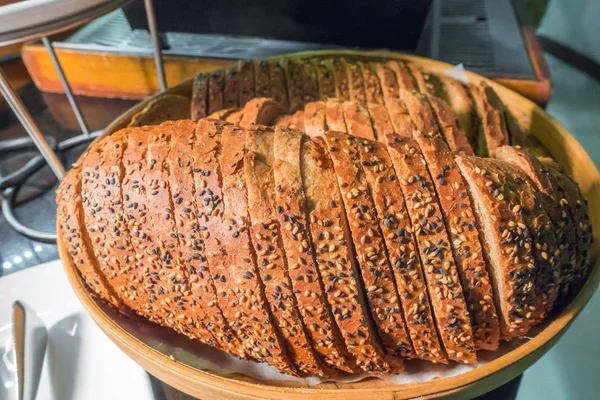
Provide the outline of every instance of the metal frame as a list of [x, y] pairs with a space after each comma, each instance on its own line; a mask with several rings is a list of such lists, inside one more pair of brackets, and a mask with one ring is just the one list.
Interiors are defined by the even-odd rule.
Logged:
[[[0, 190], [2, 190], [2, 213], [9, 224], [18, 232], [34, 240], [45, 242], [56, 242], [56, 234], [36, 231], [25, 226], [18, 221], [12, 210], [18, 183], [22, 182], [44, 165], [44, 161], [48, 164], [59, 181], [63, 179], [66, 173], [64, 168], [53, 148], [55, 143], [50, 144], [41, 132], [16, 92], [12, 87], [2, 69], [0, 67], [0, 91], [17, 117], [29, 136], [29, 140], [25, 138], [0, 142], [0, 151], [21, 148], [34, 144], [41, 154], [34, 157], [21, 168], [0, 180]], [[102, 131], [90, 133], [87, 124], [58, 59], [48, 35], [71, 28], [92, 19], [89, 15], [82, 15], [80, 20], [69, 19], [64, 25], [58, 25], [58, 22], [52, 23], [47, 31], [34, 33], [27, 31], [21, 36], [16, 35], [10, 39], [12, 44], [40, 37], [48, 52], [82, 132], [82, 134], [59, 143], [56, 150], [60, 151], [84, 143], [98, 136]], [[157, 76], [161, 93], [167, 89], [160, 42], [152, 0], [144, 0], [150, 33], [152, 38]], [[96, 17], [113, 10], [107, 7], [106, 12], [94, 16]], [[121, 5], [128, 3], [124, 0]]]

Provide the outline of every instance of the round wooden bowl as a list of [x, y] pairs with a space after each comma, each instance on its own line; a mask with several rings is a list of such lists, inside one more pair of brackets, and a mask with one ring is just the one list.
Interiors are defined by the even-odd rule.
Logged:
[[[591, 250], [594, 267], [587, 282], [575, 298], [565, 307], [554, 315], [534, 337], [523, 341], [512, 350], [470, 371], [451, 377], [404, 384], [396, 384], [373, 378], [353, 383], [323, 383], [314, 385], [284, 380], [261, 381], [240, 375], [223, 374], [194, 367], [183, 361], [177, 360], [158, 345], [153, 346], [143, 340], [143, 329], [161, 329], [148, 322], [138, 321], [134, 324], [126, 324], [88, 294], [59, 236], [58, 244], [60, 255], [70, 282], [89, 314], [114, 343], [150, 373], [170, 385], [190, 395], [203, 398], [244, 399], [270, 398], [303, 399], [373, 399], [438, 398], [444, 396], [455, 398], [470, 398], [487, 392], [513, 379], [534, 363], [555, 344], [591, 297], [600, 279], [600, 269], [598, 265], [598, 245]], [[600, 175], [593, 162], [579, 143], [556, 121], [531, 101], [495, 82], [473, 73], [467, 72], [469, 81], [475, 83], [483, 81], [492, 86], [517, 118], [523, 127], [538, 138], [560, 164], [576, 179], [589, 203], [590, 216], [597, 240], [600, 229]], [[419, 57], [384, 51], [368, 52], [341, 50], [297, 53], [284, 56], [294, 58], [343, 56], [368, 60], [397, 59], [410, 60], [430, 72], [443, 73], [453, 67], [448, 64]], [[108, 135], [126, 126], [132, 116], [161, 94], [144, 101], [122, 115], [105, 129], [104, 135]], [[191, 97], [193, 80], [188, 80], [168, 90], [168, 94], [178, 94]], [[190, 342], [182, 336], [166, 334], [164, 341]]]

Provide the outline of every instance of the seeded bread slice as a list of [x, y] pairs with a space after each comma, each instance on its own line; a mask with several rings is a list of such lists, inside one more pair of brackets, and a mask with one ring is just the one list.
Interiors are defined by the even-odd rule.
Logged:
[[283, 106], [287, 110], [289, 110], [289, 103], [285, 72], [281, 65], [276, 62], [271, 62], [268, 64], [269, 68], [269, 81], [271, 89], [271, 94], [274, 100]]
[[193, 84], [193, 91], [191, 105], [191, 118], [195, 120], [206, 117], [208, 114], [208, 97], [209, 75], [204, 73], [200, 73], [195, 76]]
[[578, 284], [582, 283], [586, 278], [589, 272], [589, 262], [588, 253], [594, 239], [589, 215], [587, 202], [581, 193], [579, 186], [576, 182], [567, 175], [554, 168], [551, 162], [547, 162], [546, 158], [541, 160], [546, 164], [550, 179], [555, 183], [562, 195], [560, 202], [566, 204], [569, 208], [576, 231], [577, 239], [577, 261], [573, 273], [573, 283]]
[[348, 352], [333, 317], [330, 305], [328, 304], [321, 275], [316, 263], [314, 249], [308, 223], [305, 194], [302, 185], [301, 167], [300, 160], [301, 144], [303, 136], [301, 132], [279, 127], [276, 127], [274, 141], [275, 165], [273, 169], [274, 173], [277, 211], [283, 228], [282, 233], [283, 246], [286, 254], [289, 273], [300, 312], [315, 349], [323, 358], [326, 364], [347, 372], [354, 372], [357, 368], [353, 359]]
[[179, 278], [180, 284], [189, 290], [189, 295], [184, 291], [183, 297], [177, 301], [177, 310], [191, 310], [191, 316], [187, 323], [192, 324], [195, 318], [201, 320], [217, 342], [217, 347], [243, 358], [246, 354], [240, 341], [229, 325], [225, 322], [218, 304], [216, 290], [209, 271], [209, 261], [206, 256], [206, 249], [203, 238], [206, 233], [206, 228], [199, 217], [197, 198], [202, 200], [206, 190], [195, 186], [194, 174], [199, 174], [199, 181], [206, 173], [194, 167], [196, 140], [195, 132], [196, 124], [191, 121], [179, 121], [171, 133], [171, 146], [166, 160], [169, 173], [168, 182], [172, 208], [172, 217], [165, 222], [175, 226], [176, 234], [179, 241], [180, 259], [176, 259], [182, 266], [183, 277]]
[[509, 163], [496, 159], [487, 159], [487, 163], [505, 171], [514, 185], [519, 185], [519, 190], [511, 192], [513, 204], [519, 204], [525, 219], [526, 224], [531, 236], [532, 253], [534, 258], [535, 268], [535, 290], [536, 296], [535, 300], [534, 323], [540, 323], [546, 315], [546, 309], [550, 308], [557, 296], [560, 287], [558, 266], [556, 256], [558, 248], [551, 221], [546, 213], [540, 196], [530, 180], [522, 170]]
[[304, 111], [300, 110], [293, 114], [289, 126], [289, 128], [293, 129], [302, 130], [303, 131], [305, 127], [304, 124]]
[[252, 124], [272, 125], [277, 118], [285, 113], [284, 107], [270, 98], [259, 98], [257, 97], [247, 102], [243, 109], [243, 116], [239, 124], [240, 126], [245, 127]]
[[240, 60], [238, 63], [238, 80], [239, 84], [238, 91], [238, 106], [242, 107], [250, 100], [256, 97], [255, 74], [254, 69], [254, 65], [252, 61], [244, 60]]
[[[372, 126], [370, 115], [366, 106], [357, 101], [343, 101], [342, 106], [343, 114], [347, 129], [347, 132], [351, 135], [372, 140], [375, 140], [375, 133]], [[329, 124], [328, 125], [329, 129], [333, 129]]]
[[418, 91], [419, 87], [417, 82], [413, 76], [411, 72], [412, 64], [401, 61], [396, 61], [392, 60], [385, 63], [387, 67], [393, 70], [396, 75], [399, 87], [402, 89], [409, 91]]
[[349, 352], [354, 356], [359, 367], [368, 372], [388, 372], [399, 367], [391, 368], [388, 362], [370, 313], [363, 287], [360, 282], [360, 272], [352, 251], [352, 238], [346, 219], [342, 200], [337, 183], [332, 162], [326, 150], [326, 143], [321, 139], [312, 140], [305, 137], [302, 144], [301, 157], [301, 166], [303, 185], [306, 194], [311, 233], [316, 247], [316, 260], [324, 282], [328, 301], [332, 308], [333, 315], [342, 335]]
[[287, 84], [287, 90], [289, 102], [289, 111], [292, 113], [302, 109], [305, 103], [304, 100], [305, 95], [303, 91], [305, 78], [304, 75], [304, 66], [302, 60], [290, 59], [286, 59], [284, 62], [285, 75]]
[[521, 169], [531, 180], [542, 204], [552, 223], [553, 230], [558, 248], [553, 255], [547, 251], [548, 255], [556, 257], [556, 271], [552, 284], [556, 286], [556, 291], [550, 294], [543, 311], [549, 312], [561, 293], [561, 288], [568, 287], [573, 278], [573, 267], [577, 262], [577, 234], [571, 218], [571, 214], [563, 202], [561, 192], [551, 178], [546, 166], [524, 149], [510, 146], [501, 146], [496, 151], [496, 157]]
[[439, 199], [443, 216], [449, 235], [453, 253], [463, 288], [473, 329], [474, 342], [476, 347], [488, 350], [497, 350], [500, 334], [498, 317], [492, 294], [492, 288], [484, 257], [477, 224], [472, 205], [467, 192], [463, 178], [455, 163], [451, 150], [438, 132], [427, 134], [416, 131], [415, 139], [419, 145], [431, 176]]
[[466, 190], [464, 181], [454, 161], [451, 148], [444, 140], [435, 122], [432, 110], [424, 96], [411, 92], [405, 96], [416, 124], [432, 131], [413, 129], [413, 137], [421, 149], [439, 200], [444, 221], [449, 235], [454, 258], [464, 291], [474, 333], [474, 340], [476, 347], [491, 350], [497, 350], [500, 333], [497, 313], [492, 296], [492, 288], [482, 252], [482, 246], [472, 206]]
[[167, 158], [171, 146], [170, 141], [174, 131], [180, 127], [180, 122], [158, 126], [155, 131], [149, 132], [148, 145], [146, 156], [146, 170], [142, 178], [146, 189], [146, 201], [147, 211], [145, 217], [140, 221], [139, 230], [149, 237], [151, 241], [146, 249], [148, 257], [142, 261], [143, 267], [149, 269], [153, 280], [157, 282], [157, 293], [162, 296], [160, 304], [155, 304], [155, 308], [164, 319], [164, 324], [181, 333], [219, 348], [220, 346], [206, 328], [202, 321], [203, 314], [201, 309], [193, 306], [194, 299], [189, 288], [189, 278], [182, 255], [174, 213], [169, 182], [170, 171]]
[[346, 69], [346, 63], [344, 59], [336, 58], [333, 62], [334, 79], [336, 87], [336, 95], [335, 97], [341, 101], [351, 100], [349, 83], [347, 70]]
[[324, 101], [317, 101], [313, 102], [307, 103], [304, 109], [304, 129], [306, 133], [310, 136], [314, 137], [322, 135], [326, 131], [325, 113], [325, 109], [326, 105]]
[[404, 139], [396, 135], [388, 135], [389, 153], [398, 176], [417, 243], [427, 283], [439, 334], [449, 359], [467, 363], [475, 362], [476, 358], [472, 327], [457, 268], [451, 249], [450, 240], [444, 222], [439, 201], [425, 161], [415, 140]]
[[358, 63], [354, 61], [345, 61], [346, 67], [349, 91], [349, 96], [351, 101], [356, 102], [364, 106], [367, 101], [365, 85], [361, 69]]
[[302, 108], [306, 103], [319, 100], [319, 91], [317, 71], [316, 65], [312, 62], [307, 60], [301, 60], [302, 74], [302, 95], [303, 93], [302, 102]]
[[386, 146], [382, 143], [359, 139], [358, 144], [361, 160], [378, 215], [378, 223], [385, 241], [389, 260], [396, 284], [407, 327], [416, 357], [437, 362], [442, 351], [437, 334], [434, 320], [416, 244], [412, 232], [410, 220], [406, 210], [402, 192]]
[[386, 135], [390, 133], [394, 133], [394, 129], [389, 112], [385, 105], [378, 104], [374, 103], [367, 103], [367, 108], [371, 118], [374, 134], [378, 141], [385, 143], [386, 141]]
[[101, 271], [93, 251], [93, 247], [85, 227], [81, 196], [81, 165], [76, 165], [70, 170], [61, 183], [56, 193], [58, 208], [57, 216], [58, 226], [64, 244], [72, 260], [90, 293], [106, 301], [117, 309], [122, 309], [123, 305], [121, 298], [117, 296], [113, 288]]
[[244, 163], [244, 171], [248, 192], [249, 213], [251, 220], [251, 231], [258, 264], [258, 269], [272, 313], [287, 343], [291, 359], [299, 370], [308, 374], [324, 376], [331, 374], [325, 372], [318, 357], [315, 353], [309, 340], [292, 292], [292, 284], [287, 269], [286, 259], [281, 241], [281, 227], [275, 213], [275, 197], [273, 169], [274, 158], [273, 147], [273, 129], [254, 125], [246, 128], [246, 153]]
[[325, 103], [325, 114], [326, 126], [327, 130], [332, 130], [342, 132], [348, 132], [346, 125], [344, 117], [344, 112], [342, 106], [342, 102], [337, 98], [329, 98]]
[[435, 76], [440, 82], [446, 96], [445, 100], [449, 103], [460, 126], [464, 132], [472, 148], [475, 148], [477, 141], [477, 135], [479, 131], [479, 119], [477, 116], [476, 106], [468, 91], [462, 83], [453, 78], [441, 75], [435, 75], [431, 74], [430, 76]]
[[[412, 132], [415, 128], [412, 122], [405, 104], [400, 99], [400, 89], [395, 72], [391, 69], [381, 64], [377, 64], [377, 74], [381, 83], [384, 102], [388, 112], [391, 125], [394, 133], [404, 137], [411, 138]], [[383, 136], [385, 139], [385, 135], [379, 135], [379, 137]]]
[[250, 350], [253, 357], [269, 363], [282, 371], [297, 375], [296, 369], [289, 359], [281, 333], [270, 312], [262, 282], [259, 277], [255, 254], [249, 232], [250, 224], [248, 212], [247, 191], [244, 174], [245, 133], [243, 129], [232, 125], [225, 125], [222, 130], [221, 139], [222, 150], [219, 156], [220, 171], [222, 180], [223, 208], [219, 237], [225, 252], [226, 263], [219, 272], [212, 269], [213, 275], [222, 285], [217, 284], [218, 290], [231, 289], [238, 300], [231, 305], [239, 316], [235, 317], [241, 322], [240, 330], [246, 332], [250, 340], [245, 341], [246, 351]]
[[525, 220], [520, 212], [520, 204], [514, 204], [509, 199], [509, 192], [515, 189], [504, 171], [497, 169], [488, 169], [482, 158], [459, 156], [455, 159], [467, 184], [481, 233], [484, 239], [482, 242], [494, 290], [495, 299], [500, 320], [502, 338], [508, 339], [526, 334], [534, 321], [533, 315], [535, 304], [535, 266], [530, 244], [530, 234], [525, 224]]
[[238, 99], [239, 85], [239, 80], [238, 73], [237, 69], [233, 68], [229, 68], [225, 70], [224, 77], [223, 102], [223, 108], [235, 108], [239, 107]]
[[376, 70], [376, 65], [373, 63], [369, 63], [357, 62], [361, 70], [364, 82], [366, 99], [366, 103], [372, 103], [382, 105], [384, 105], [384, 99], [382, 90], [382, 86]]
[[269, 63], [266, 61], [254, 61], [255, 83], [255, 98], [267, 98], [272, 97], [272, 92], [270, 83], [269, 70]]
[[482, 156], [493, 156], [495, 149], [501, 146], [509, 144], [509, 137], [504, 114], [502, 108], [502, 104], [500, 100], [493, 89], [484, 83], [479, 86], [468, 86], [477, 108], [478, 115], [481, 121], [481, 126], [479, 134], [479, 144], [477, 145], [476, 154]]
[[324, 101], [331, 97], [336, 97], [336, 91], [335, 76], [333, 68], [333, 60], [328, 59], [317, 63], [316, 66], [317, 70], [317, 74], [319, 93], [319, 99]]
[[357, 138], [338, 132], [328, 132], [325, 136], [342, 196], [354, 244], [356, 255], [367, 294], [368, 303], [380, 337], [388, 354], [399, 356], [414, 357], [414, 353], [404, 319], [393, 275], [387, 255], [384, 240], [378, 222], [377, 211], [368, 186], [368, 180], [361, 165], [361, 158], [357, 148]]
[[225, 82], [224, 74], [220, 71], [216, 71], [210, 75], [208, 89], [208, 98], [207, 115], [209, 115], [224, 108], [224, 80]]

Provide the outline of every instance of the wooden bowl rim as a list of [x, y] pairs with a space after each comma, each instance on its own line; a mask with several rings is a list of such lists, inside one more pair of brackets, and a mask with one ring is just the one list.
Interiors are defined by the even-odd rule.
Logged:
[[[200, 370], [172, 359], [135, 338], [105, 313], [83, 286], [76, 268], [72, 263], [64, 246], [59, 230], [57, 228], [59, 253], [64, 265], [68, 279], [85, 308], [100, 327], [121, 349], [150, 372], [176, 387], [172, 382], [175, 376], [182, 381], [191, 381], [218, 390], [222, 394], [250, 395], [243, 389], [266, 395], [283, 395], [295, 397], [299, 395], [316, 394], [336, 396], [345, 395], [349, 398], [380, 398], [385, 394], [393, 394], [402, 398], [421, 396], [427, 398], [459, 393], [474, 396], [504, 384], [520, 374], [535, 362], [555, 344], [592, 296], [600, 280], [600, 260], [596, 259], [590, 277], [575, 299], [536, 336], [512, 351], [468, 372], [452, 377], [434, 379], [430, 381], [378, 387], [325, 389], [306, 387], [286, 387], [246, 381], [218, 375], [208, 371]], [[468, 78], [478, 81], [484, 81], [495, 89], [503, 100], [508, 96], [521, 103], [525, 103], [532, 112], [541, 115], [555, 130], [555, 134], [565, 141], [565, 146], [583, 155], [578, 161], [586, 166], [587, 176], [600, 183], [600, 174], [582, 146], [552, 117], [530, 100], [496, 82], [466, 70]], [[287, 58], [327, 57], [338, 56], [375, 60], [388, 59], [400, 59], [414, 62], [436, 72], [442, 72], [454, 67], [446, 63], [417, 56], [387, 51], [323, 50], [294, 53], [270, 58], [271, 61]], [[193, 79], [184, 81], [162, 93], [157, 94], [143, 101], [122, 114], [109, 125], [97, 140], [124, 127], [131, 117], [142, 109], [150, 102], [165, 94], [181, 94], [189, 96]], [[589, 189], [600, 194], [597, 184]], [[160, 371], [166, 367], [168, 372]]]

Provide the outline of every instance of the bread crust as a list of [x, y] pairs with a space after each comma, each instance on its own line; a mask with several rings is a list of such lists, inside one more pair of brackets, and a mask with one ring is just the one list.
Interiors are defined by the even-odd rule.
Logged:
[[318, 101], [314, 102], [307, 103], [304, 109], [304, 130], [309, 136], [314, 137], [323, 135], [326, 129], [325, 114], [325, 109], [326, 105], [324, 101]]
[[498, 317], [492, 294], [493, 290], [487, 268], [479, 235], [479, 230], [471, 202], [467, 192], [463, 178], [456, 165], [451, 151], [438, 132], [431, 135], [416, 131], [415, 139], [419, 145], [431, 176], [440, 202], [442, 212], [452, 247], [454, 257], [461, 280], [473, 330], [475, 348], [490, 350], [497, 350], [500, 336]]
[[386, 66], [392, 70], [393, 70], [396, 75], [399, 88], [409, 91], [418, 91], [419, 89], [418, 84], [412, 74], [411, 71], [412, 64], [401, 61], [392, 60], [385, 63]]
[[360, 272], [352, 251], [352, 239], [344, 211], [343, 201], [338, 187], [332, 162], [326, 150], [326, 144], [322, 138], [314, 140], [306, 138], [302, 142], [301, 159], [301, 167], [303, 183], [306, 194], [311, 233], [315, 244], [316, 260], [324, 282], [326, 295], [336, 321], [349, 352], [354, 356], [359, 367], [368, 372], [389, 372], [400, 369], [392, 360], [393, 368], [389, 364], [366, 304], [364, 287], [360, 284]]
[[271, 311], [287, 344], [291, 360], [300, 371], [312, 375], [326, 376], [331, 375], [332, 371], [325, 371], [308, 338], [307, 332], [296, 304], [283, 247], [281, 241], [281, 227], [275, 213], [275, 187], [273, 171], [274, 158], [273, 145], [273, 129], [262, 126], [253, 125], [246, 128], [246, 153], [244, 161], [244, 173], [248, 190], [248, 199], [252, 240], [257, 257], [257, 265]]
[[208, 89], [208, 98], [207, 115], [209, 115], [224, 108], [224, 84], [225, 80], [224, 75], [221, 71], [216, 71], [210, 75]]
[[481, 231], [485, 239], [483, 242], [491, 278], [495, 291], [497, 309], [500, 320], [501, 333], [504, 339], [508, 339], [526, 334], [534, 321], [535, 291], [535, 267], [530, 245], [526, 247], [519, 243], [530, 243], [531, 236], [520, 211], [520, 204], [512, 203], [509, 192], [516, 189], [503, 170], [488, 167], [482, 158], [463, 156], [457, 156], [455, 159], [466, 182], [474, 207]]
[[223, 100], [223, 108], [235, 108], [239, 107], [238, 99], [239, 85], [239, 81], [238, 72], [236, 68], [230, 68], [225, 70], [224, 77]]
[[344, 101], [342, 104], [342, 109], [348, 133], [353, 136], [359, 137], [372, 140], [375, 140], [375, 133], [373, 129], [370, 116], [366, 105], [356, 101]]
[[404, 319], [392, 271], [389, 262], [383, 237], [379, 226], [376, 207], [369, 189], [368, 180], [361, 165], [361, 157], [357, 147], [357, 138], [338, 132], [328, 132], [325, 137], [336, 174], [354, 243], [356, 255], [367, 294], [368, 303], [380, 337], [387, 353], [398, 356], [414, 357], [414, 353]]
[[195, 120], [206, 117], [208, 112], [208, 87], [209, 75], [204, 73], [200, 73], [195, 76], [193, 84], [193, 91], [190, 110], [191, 118]]
[[335, 97], [341, 101], [346, 101], [351, 99], [350, 94], [348, 75], [346, 69], [346, 64], [344, 59], [337, 58], [333, 60], [333, 66], [334, 76], [336, 88], [336, 95]]
[[325, 112], [326, 130], [332, 130], [342, 132], [348, 132], [345, 121], [344, 116], [344, 112], [342, 106], [342, 102], [337, 98], [329, 98], [325, 103]]
[[123, 309], [123, 302], [117, 295], [105, 276], [101, 271], [94, 253], [92, 244], [89, 238], [85, 224], [81, 196], [81, 166], [77, 164], [67, 174], [57, 190], [56, 195], [58, 207], [57, 211], [58, 229], [60, 230], [63, 241], [71, 259], [83, 280], [86, 287], [92, 295], [104, 300], [119, 310]]
[[300, 313], [317, 352], [322, 356], [326, 364], [346, 372], [354, 372], [357, 368], [354, 361], [347, 350], [332, 316], [330, 305], [327, 303], [321, 274], [317, 267], [312, 239], [310, 234], [306, 209], [306, 200], [303, 188], [300, 167], [301, 140], [303, 136], [301, 132], [279, 127], [275, 127], [274, 147], [275, 157], [274, 175], [276, 187], [276, 205], [278, 215], [283, 227], [282, 239], [287, 259], [289, 272]]
[[[393, 132], [403, 137], [412, 138], [412, 133], [415, 128], [412, 122], [405, 104], [400, 99], [400, 89], [395, 72], [390, 68], [381, 64], [377, 64], [376, 72], [381, 83], [384, 102], [388, 112], [391, 125], [393, 129]], [[385, 138], [385, 134], [378, 136]]]
[[365, 84], [360, 66], [357, 62], [348, 60], [350, 61], [345, 61], [348, 82], [349, 92], [349, 99], [362, 105], [366, 105], [367, 100], [366, 93]]
[[381, 83], [376, 71], [376, 64], [372, 63], [368, 63], [358, 62], [360, 68], [362, 73], [365, 88], [366, 102], [368, 103], [372, 103], [380, 105], [385, 105], [384, 100]]
[[270, 82], [269, 70], [269, 66], [267, 61], [254, 61], [255, 83], [255, 98], [267, 98], [272, 97], [272, 92]]
[[228, 109], [223, 109], [215, 112], [208, 116], [207, 118], [211, 119], [215, 119], [225, 121], [234, 113], [241, 111], [241, 109], [237, 108], [226, 108]]
[[301, 60], [289, 59], [284, 60], [284, 67], [287, 86], [287, 90], [289, 102], [289, 111], [293, 113], [297, 111], [302, 110], [305, 103], [304, 99], [306, 94], [304, 92], [305, 86], [304, 65]]
[[285, 72], [283, 68], [280, 63], [276, 62], [271, 62], [268, 64], [269, 68], [269, 81], [271, 88], [271, 94], [274, 100], [284, 106], [285, 110], [289, 110], [289, 103]]
[[449, 359], [465, 363], [477, 362], [473, 340], [473, 332], [456, 264], [452, 254], [450, 240], [444, 222], [438, 197], [435, 192], [433, 183], [418, 145], [414, 140], [404, 139], [395, 135], [388, 135], [389, 153], [399, 178], [400, 185], [404, 195], [423, 266], [439, 334]]
[[476, 106], [464, 85], [456, 79], [447, 76], [428, 74], [439, 80], [446, 95], [445, 100], [449, 103], [460, 126], [464, 132], [473, 150], [476, 144], [476, 137], [479, 131], [479, 122], [477, 115]]
[[505, 145], [509, 145], [509, 139], [505, 116], [502, 109], [502, 105], [494, 90], [483, 82], [478, 86], [469, 85], [470, 92], [475, 102], [478, 114], [481, 121], [480, 135], [485, 143], [485, 148], [477, 147], [477, 155], [484, 156], [493, 156], [496, 148]]
[[289, 127], [293, 117], [293, 115], [287, 114], [281, 116], [275, 121], [274, 126]]
[[302, 132], [305, 128], [304, 123], [304, 111], [300, 110], [293, 114], [289, 126], [289, 128], [293, 129], [302, 130]]
[[253, 61], [243, 60], [238, 61], [238, 80], [239, 84], [238, 89], [238, 106], [242, 107], [250, 100], [256, 97], [255, 77], [254, 66]]
[[269, 98], [259, 98], [257, 97], [247, 102], [243, 109], [243, 116], [239, 124], [240, 126], [245, 127], [252, 124], [267, 125], [272, 125], [279, 116], [284, 114], [286, 111], [282, 105]]

